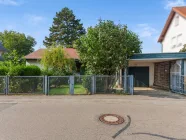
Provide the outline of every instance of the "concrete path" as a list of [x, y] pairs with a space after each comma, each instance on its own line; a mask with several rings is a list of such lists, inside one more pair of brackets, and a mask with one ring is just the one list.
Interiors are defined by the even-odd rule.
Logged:
[[[114, 139], [119, 140], [186, 140], [186, 102], [185, 98], [165, 98], [136, 95], [132, 96], [112, 95], [93, 95], [91, 96], [49, 96], [51, 97], [43, 96], [0, 96], [0, 140], [113, 140], [112, 136], [114, 136], [119, 131], [128, 125], [129, 126]], [[110, 113], [117, 114], [124, 117], [125, 124], [112, 126], [101, 123], [98, 119], [100, 115]], [[131, 121], [126, 117], [130, 115]]]
[[135, 90], [134, 95], [139, 95], [151, 97], [162, 98], [169, 98], [178, 99], [182, 99], [186, 98], [186, 96], [180, 96], [180, 94], [176, 93], [172, 93], [169, 91], [157, 89], [151, 88], [137, 87], [133, 89]]

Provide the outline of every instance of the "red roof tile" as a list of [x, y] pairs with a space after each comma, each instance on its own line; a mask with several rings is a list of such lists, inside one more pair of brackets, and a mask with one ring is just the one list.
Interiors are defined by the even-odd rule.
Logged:
[[186, 18], [186, 6], [181, 6], [183, 7], [173, 7], [169, 16], [164, 27], [158, 40], [158, 42], [162, 42], [163, 41], [168, 29], [175, 14], [176, 13], [177, 13], [183, 17]]
[[[41, 59], [44, 54], [45, 50], [46, 49], [40, 49], [36, 51], [29, 54], [24, 57], [27, 59]], [[79, 56], [77, 50], [72, 48], [64, 48], [65, 53], [66, 53], [68, 58], [77, 59], [79, 59]]]

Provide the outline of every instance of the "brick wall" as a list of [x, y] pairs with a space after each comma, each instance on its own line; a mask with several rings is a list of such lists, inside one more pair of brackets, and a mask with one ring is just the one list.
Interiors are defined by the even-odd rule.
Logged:
[[169, 89], [170, 87], [170, 68], [171, 62], [169, 61], [170, 62], [165, 62], [155, 63], [154, 72], [154, 86], [157, 86], [164, 89]]

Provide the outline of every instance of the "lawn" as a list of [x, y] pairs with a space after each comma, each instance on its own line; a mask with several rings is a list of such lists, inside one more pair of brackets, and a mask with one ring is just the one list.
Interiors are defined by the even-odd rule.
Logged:
[[[68, 85], [63, 85], [62, 87], [52, 88], [50, 88], [49, 95], [69, 95], [70, 93], [70, 86]], [[88, 94], [88, 90], [81, 85], [74, 85], [74, 94], [77, 95], [84, 94]]]

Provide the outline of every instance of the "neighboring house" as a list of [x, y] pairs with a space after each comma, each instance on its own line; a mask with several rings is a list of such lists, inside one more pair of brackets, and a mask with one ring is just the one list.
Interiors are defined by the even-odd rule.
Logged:
[[182, 49], [184, 44], [186, 44], [186, 6], [182, 6], [184, 7], [176, 7], [172, 8], [172, 9], [164, 27], [160, 36], [158, 40], [162, 45], [162, 52], [179, 52], [181, 48]]
[[0, 61], [3, 61], [3, 59], [2, 55], [5, 51], [6, 53], [6, 50], [0, 42]]
[[152, 87], [154, 86], [160, 88], [166, 89], [170, 89], [172, 85], [171, 86], [171, 81], [172, 75], [176, 74], [177, 75], [185, 75], [186, 73], [186, 53], [151, 53], [147, 54], [134, 54], [129, 61], [129, 66], [128, 71], [129, 75], [133, 75], [134, 77], [134, 86], [137, 87]]
[[[175, 89], [175, 87], [181, 89], [181, 90], [186, 92], [186, 87], [184, 87], [184, 81], [186, 84], [186, 77], [185, 80], [183, 75], [186, 75], [186, 53], [179, 53], [180, 49], [182, 49], [184, 44], [186, 44], [186, 6], [182, 7], [176, 7], [172, 8], [171, 12], [168, 18], [161, 34], [158, 40], [162, 45], [162, 53], [137, 54], [134, 54], [129, 61], [129, 66], [128, 71], [129, 75], [134, 75], [134, 86], [137, 87], [150, 87], [154, 86], [159, 88], [168, 89]], [[176, 80], [175, 78], [176, 75]]]
[[[26, 61], [26, 65], [35, 65], [40, 67], [41, 69], [42, 67], [40, 63], [40, 62], [44, 54], [45, 50], [46, 49], [40, 49], [38, 50], [33, 52], [25, 56]], [[64, 48], [64, 52], [66, 53], [69, 58], [74, 59], [76, 63], [77, 71], [78, 73], [80, 70], [80, 66], [81, 64], [79, 62], [79, 56], [76, 50], [77, 49], [69, 48]]]

